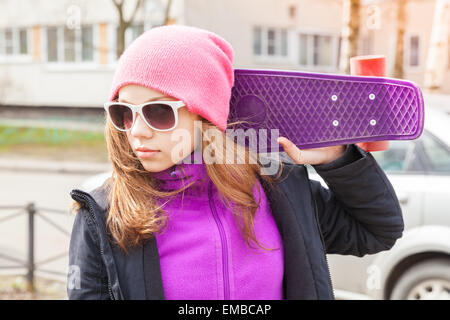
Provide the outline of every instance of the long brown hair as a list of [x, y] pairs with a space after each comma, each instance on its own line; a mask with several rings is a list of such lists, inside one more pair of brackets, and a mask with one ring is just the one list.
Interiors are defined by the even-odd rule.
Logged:
[[[158, 188], [158, 181], [143, 166], [132, 150], [125, 133], [115, 129], [108, 118], [104, 130], [109, 157], [112, 163], [113, 170], [111, 178], [107, 180], [103, 186], [108, 188], [108, 198], [109, 210], [106, 222], [106, 229], [120, 248], [127, 254], [129, 247], [141, 244], [158, 232], [167, 227], [168, 217], [163, 205], [159, 206], [157, 199], [168, 199], [190, 187], [194, 182], [174, 191], [166, 191]], [[261, 203], [257, 203], [252, 191], [259, 176], [272, 188], [276, 180], [280, 179], [283, 164], [280, 160], [278, 164], [280, 168], [276, 177], [259, 173], [263, 170], [256, 153], [232, 140], [209, 121], [201, 117], [202, 123], [201, 127], [202, 145], [202, 151], [208, 145], [222, 159], [227, 156], [225, 152], [236, 152], [237, 157], [245, 157], [240, 162], [204, 164], [208, 175], [217, 188], [220, 200], [232, 211], [248, 246], [251, 240], [264, 250], [274, 250], [261, 245], [256, 238], [253, 224], [256, 211]], [[80, 206], [75, 200], [72, 205], [72, 210], [77, 212]], [[213, 137], [221, 136], [223, 143], [219, 144]], [[238, 121], [226, 125], [231, 126], [242, 121]], [[234, 146], [227, 150], [226, 146]]]

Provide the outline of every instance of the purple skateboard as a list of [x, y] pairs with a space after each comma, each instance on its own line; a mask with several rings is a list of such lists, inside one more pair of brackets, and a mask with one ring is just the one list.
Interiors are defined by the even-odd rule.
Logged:
[[[229, 126], [228, 129], [242, 129], [246, 132], [245, 145], [254, 150], [256, 143], [253, 136], [257, 136], [257, 143], [264, 143], [257, 148], [262, 152], [272, 152], [271, 147], [279, 148], [273, 133], [270, 129], [278, 129], [278, 135], [287, 137], [301, 149], [311, 148], [371, 141], [392, 140], [412, 140], [418, 138], [423, 131], [424, 117], [424, 104], [421, 89], [412, 82], [390, 78], [356, 76], [277, 70], [235, 69], [235, 81], [232, 90], [228, 123], [245, 120], [246, 123]], [[265, 129], [266, 135], [261, 135], [259, 129]], [[246, 129], [254, 129], [253, 135]]]

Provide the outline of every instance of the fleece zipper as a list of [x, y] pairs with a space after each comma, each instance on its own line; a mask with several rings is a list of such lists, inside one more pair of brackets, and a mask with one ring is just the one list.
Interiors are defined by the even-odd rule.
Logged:
[[[76, 189], [71, 192], [71, 196], [75, 196], [75, 198], [81, 198], [86, 201], [83, 201], [88, 204], [89, 208], [89, 212], [94, 223], [95, 223], [96, 219], [95, 221], [94, 211], [90, 201], [89, 201], [88, 197], [83, 194], [81, 190]], [[115, 300], [114, 293], [113, 295], [112, 287], [108, 276], [107, 278], [108, 286], [108, 290], [110, 298], [110, 300]], [[102, 247], [100, 243], [99, 243], [101, 258], [102, 256], [103, 261], [105, 261], [104, 252]]]
[[212, 212], [219, 231], [222, 247], [222, 252], [223, 272], [224, 294], [224, 300], [230, 300], [230, 287], [229, 280], [228, 257], [228, 250], [226, 237], [223, 225], [219, 217], [215, 207], [212, 192], [212, 182], [210, 182], [208, 190], [210, 207]]

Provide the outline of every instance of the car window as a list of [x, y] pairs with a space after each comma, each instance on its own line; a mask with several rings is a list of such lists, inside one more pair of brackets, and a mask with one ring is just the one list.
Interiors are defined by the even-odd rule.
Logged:
[[[371, 152], [377, 162], [384, 171], [389, 172], [393, 172], [397, 173], [408, 172], [423, 171], [423, 167], [417, 158], [416, 151], [415, 143], [411, 140], [394, 140], [389, 142], [389, 149], [382, 151]], [[310, 165], [306, 165], [307, 169], [310, 174], [315, 172], [314, 168]]]
[[372, 152], [371, 153], [374, 157], [382, 169], [387, 172], [401, 172], [418, 171], [417, 164], [416, 166], [417, 161], [415, 151], [415, 143], [411, 140], [393, 140], [389, 142], [389, 147], [387, 150]]
[[434, 172], [450, 172], [450, 152], [446, 146], [441, 143], [438, 139], [431, 134], [429, 133], [423, 135], [423, 139], [422, 140], [423, 146], [427, 160], [430, 165], [430, 169]]

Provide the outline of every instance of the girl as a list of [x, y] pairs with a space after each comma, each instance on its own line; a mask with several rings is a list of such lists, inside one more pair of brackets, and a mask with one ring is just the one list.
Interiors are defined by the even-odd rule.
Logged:
[[[69, 299], [334, 299], [326, 254], [335, 253], [360, 256], [390, 249], [403, 232], [402, 212], [392, 186], [372, 155], [353, 144], [300, 151], [293, 143], [281, 136], [278, 141], [295, 163], [271, 160], [278, 170], [274, 173], [266, 174], [257, 154], [235, 143], [225, 133], [234, 78], [232, 63], [234, 54], [231, 45], [221, 37], [209, 31], [194, 27], [172, 25], [153, 28], [139, 36], [120, 57], [108, 101], [105, 105], [107, 116], [105, 131], [108, 150], [113, 167], [113, 174], [102, 186], [90, 192], [72, 189], [76, 214], [70, 242], [67, 290]], [[309, 180], [305, 163], [312, 164], [330, 188], [323, 188], [318, 181]], [[239, 161], [223, 161], [230, 153]]]

